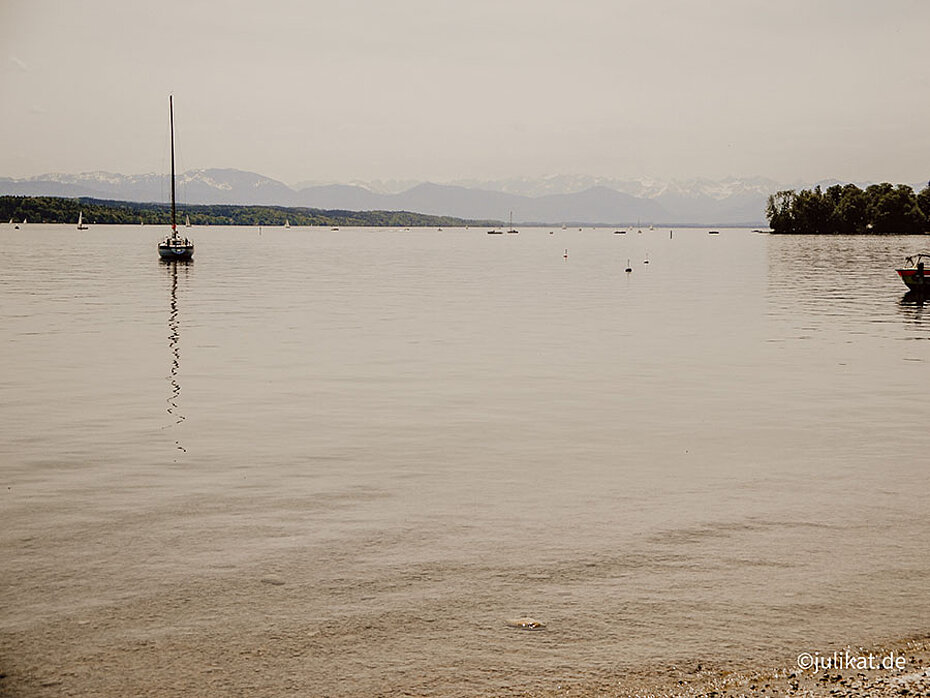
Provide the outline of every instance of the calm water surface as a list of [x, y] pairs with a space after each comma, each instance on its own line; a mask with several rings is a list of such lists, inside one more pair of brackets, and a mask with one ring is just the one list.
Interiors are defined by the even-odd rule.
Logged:
[[[101, 642], [139, 635], [170, 638], [193, 633], [208, 643], [285, 633], [313, 638], [312, 650], [284, 671], [304, 672], [331, 694], [402, 690], [429, 676], [437, 694], [484, 692], [705, 657], [736, 664], [791, 661], [797, 653], [926, 633], [930, 607], [929, 439], [930, 313], [907, 297], [892, 268], [923, 241], [915, 238], [772, 237], [741, 230], [658, 230], [614, 236], [611, 230], [525, 230], [519, 235], [489, 236], [482, 230], [194, 228], [195, 261], [178, 267], [158, 263], [154, 227], [28, 226], [24, 231], [0, 230], [10, 254], [0, 281], [0, 546], [0, 640], [55, 632], [77, 618], [126, 615]], [[514, 631], [505, 620], [525, 614], [546, 622], [544, 633]], [[179, 595], [191, 600], [183, 610], [165, 611]]]

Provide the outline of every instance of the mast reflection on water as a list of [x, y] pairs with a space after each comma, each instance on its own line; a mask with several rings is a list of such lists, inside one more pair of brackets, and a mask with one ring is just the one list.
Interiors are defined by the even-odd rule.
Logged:
[[[166, 428], [176, 428], [187, 419], [180, 411], [179, 404], [181, 389], [179, 378], [181, 356], [180, 343], [180, 331], [178, 289], [180, 272], [186, 278], [192, 265], [191, 261], [163, 261], [171, 280], [168, 325], [168, 344], [171, 355], [171, 361], [169, 373], [167, 377], [171, 389], [168, 397], [166, 410], [173, 420]], [[179, 438], [174, 441], [178, 450], [187, 453]]]

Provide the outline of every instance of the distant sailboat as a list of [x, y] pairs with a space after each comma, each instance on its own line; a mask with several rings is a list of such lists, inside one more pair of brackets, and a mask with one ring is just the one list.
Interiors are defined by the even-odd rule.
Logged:
[[191, 224], [188, 214], [185, 217], [185, 227], [189, 228], [192, 227]]
[[173, 97], [169, 96], [169, 105], [171, 140], [171, 232], [158, 246], [158, 251], [161, 259], [168, 261], [185, 261], [191, 259], [194, 251], [194, 245], [189, 239], [180, 237], [177, 230], [176, 215], [176, 201], [174, 135], [173, 104]]
[[87, 230], [88, 226], [83, 225], [82, 212], [79, 212], [79, 216], [77, 226], [77, 230]]
[[510, 225], [508, 230], [507, 231], [508, 234], [515, 234], [519, 233], [519, 231], [513, 228], [513, 215], [511, 210], [510, 215]]
[[286, 219], [285, 222], [284, 226], [287, 230], [288, 229], [291, 227], [288, 219]]

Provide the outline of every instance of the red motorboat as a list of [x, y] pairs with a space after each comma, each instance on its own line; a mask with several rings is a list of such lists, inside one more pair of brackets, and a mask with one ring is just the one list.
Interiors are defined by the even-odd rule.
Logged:
[[930, 294], [930, 278], [925, 273], [925, 262], [930, 262], [930, 253], [919, 253], [906, 258], [904, 268], [895, 269], [904, 283], [911, 291], [916, 291]]

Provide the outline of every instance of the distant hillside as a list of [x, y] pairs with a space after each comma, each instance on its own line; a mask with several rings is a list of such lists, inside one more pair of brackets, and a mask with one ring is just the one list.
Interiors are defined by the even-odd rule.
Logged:
[[[231, 169], [211, 169], [186, 172], [178, 177], [178, 200], [187, 205], [227, 204], [353, 211], [408, 211], [426, 215], [506, 221], [512, 211], [516, 223], [631, 225], [635, 223], [675, 224], [758, 225], [763, 221], [767, 196], [780, 188], [776, 183], [765, 180], [662, 182], [651, 180], [628, 181], [586, 177], [566, 177], [463, 184], [420, 183], [397, 191], [378, 190], [376, 186], [333, 184], [307, 186], [297, 189], [258, 174]], [[168, 176], [154, 174], [129, 176], [100, 172], [78, 174], [50, 174], [24, 179], [0, 178], [0, 194], [13, 195], [77, 197], [124, 201], [163, 202], [169, 198]]]
[[[179, 218], [189, 217], [192, 225], [234, 225], [269, 226], [284, 225], [286, 221], [295, 226], [375, 226], [384, 227], [493, 226], [497, 221], [468, 220], [445, 216], [432, 216], [402, 211], [366, 211], [326, 210], [272, 206], [241, 206], [221, 204], [211, 205], [185, 206]], [[90, 224], [129, 224], [170, 225], [170, 205], [160, 204], [113, 201], [82, 197], [78, 198], [14, 196], [0, 196], [0, 221], [13, 220], [17, 222], [26, 220], [30, 223], [76, 223], [78, 215], [82, 211], [84, 222]]]

